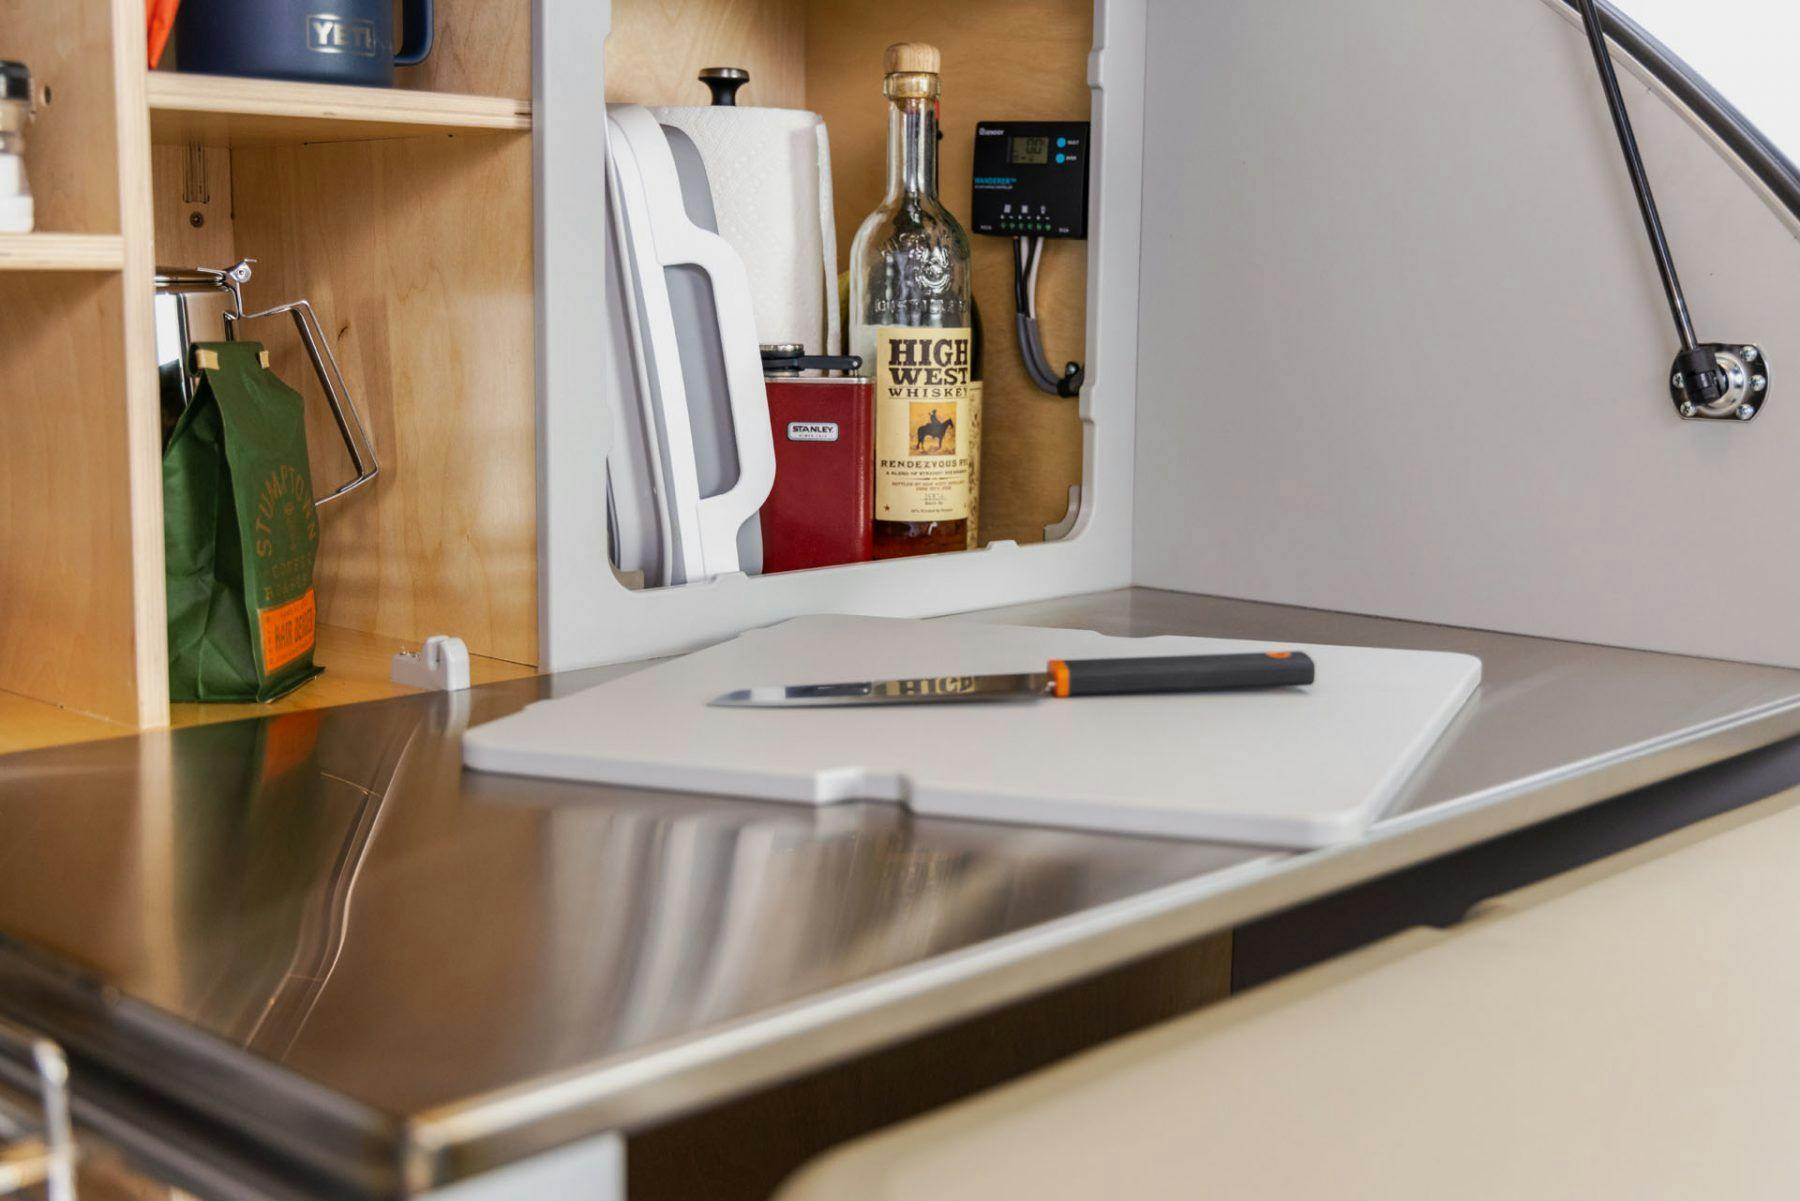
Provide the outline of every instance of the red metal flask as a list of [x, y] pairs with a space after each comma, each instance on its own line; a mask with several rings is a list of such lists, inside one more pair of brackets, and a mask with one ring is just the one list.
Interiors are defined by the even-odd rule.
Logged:
[[873, 389], [867, 376], [772, 375], [765, 380], [775, 448], [776, 474], [773, 489], [761, 512], [764, 573], [770, 573], [838, 565], [869, 560], [873, 552]]

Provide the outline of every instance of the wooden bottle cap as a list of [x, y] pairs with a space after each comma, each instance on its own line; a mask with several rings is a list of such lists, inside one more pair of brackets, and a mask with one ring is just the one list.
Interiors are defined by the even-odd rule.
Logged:
[[884, 58], [885, 73], [884, 94], [891, 99], [934, 99], [939, 93], [939, 71], [941, 59], [937, 48], [928, 44], [908, 42], [890, 45], [886, 50]]
[[912, 73], [940, 74], [941, 56], [937, 48], [929, 44], [916, 42], [894, 43], [886, 48], [884, 60], [885, 74]]

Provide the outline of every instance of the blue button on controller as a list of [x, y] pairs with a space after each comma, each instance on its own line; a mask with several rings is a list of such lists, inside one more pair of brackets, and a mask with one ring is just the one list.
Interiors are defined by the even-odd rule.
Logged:
[[1057, 137], [1057, 145], [1059, 149], [1067, 147], [1067, 137]]
[[1062, 153], [1058, 153], [1055, 157], [1055, 161], [1058, 165], [1065, 163], [1066, 156]]

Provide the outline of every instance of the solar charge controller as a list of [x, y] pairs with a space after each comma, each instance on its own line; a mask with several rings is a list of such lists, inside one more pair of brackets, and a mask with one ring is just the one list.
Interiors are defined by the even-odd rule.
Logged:
[[1089, 122], [985, 121], [978, 123], [974, 140], [972, 227], [975, 233], [998, 236], [1086, 239], [1091, 142]]

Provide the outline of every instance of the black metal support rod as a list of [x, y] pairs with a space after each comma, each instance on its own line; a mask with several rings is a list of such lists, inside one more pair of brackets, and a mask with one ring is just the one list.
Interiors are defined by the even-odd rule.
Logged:
[[1616, 131], [1661, 278], [1666, 296], [1684, 351], [1693, 352], [1698, 344], [1684, 295], [1606, 42], [1604, 29], [1594, 0], [1577, 0]]

